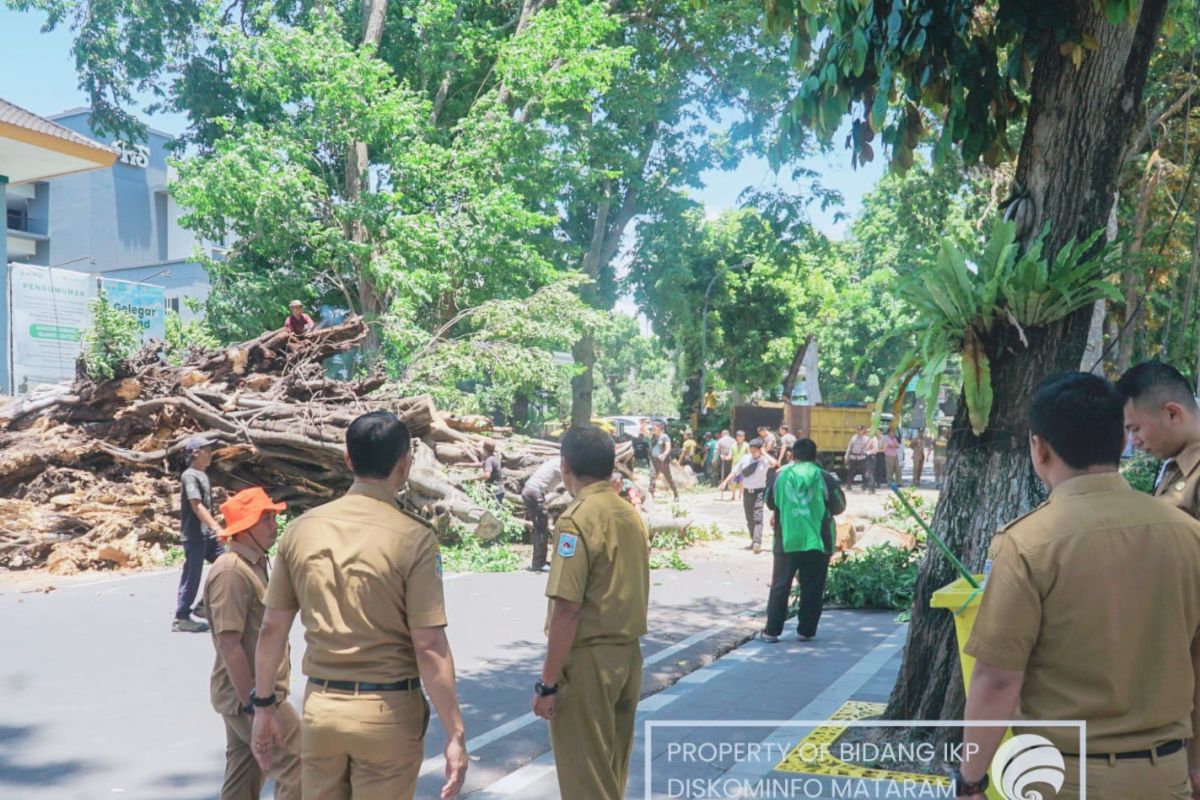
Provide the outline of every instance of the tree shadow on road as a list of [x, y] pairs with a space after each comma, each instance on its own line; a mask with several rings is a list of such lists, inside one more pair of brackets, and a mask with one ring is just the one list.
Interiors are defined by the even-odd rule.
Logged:
[[37, 728], [33, 726], [0, 725], [0, 787], [11, 787], [52, 786], [64, 783], [93, 768], [86, 760], [77, 759], [39, 762], [30, 756], [37, 755], [29, 744]]

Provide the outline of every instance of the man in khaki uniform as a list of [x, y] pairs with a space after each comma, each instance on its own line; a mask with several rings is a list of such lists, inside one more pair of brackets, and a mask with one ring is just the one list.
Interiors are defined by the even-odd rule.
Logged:
[[1125, 426], [1135, 447], [1145, 450], [1165, 462], [1155, 485], [1155, 495], [1195, 517], [1200, 519], [1200, 412], [1190, 384], [1178, 370], [1160, 362], [1152, 361], [1140, 364], [1127, 371], [1117, 384], [1125, 399]]
[[[258, 800], [266, 778], [251, 749], [253, 706], [249, 698], [253, 687], [254, 652], [263, 618], [268, 576], [266, 554], [277, 538], [276, 514], [286, 509], [285, 503], [274, 504], [263, 489], [256, 487], [236, 493], [220, 507], [226, 523], [220, 535], [227, 540], [227, 549], [212, 566], [203, 592], [217, 654], [211, 678], [211, 698], [214, 709], [223, 716], [227, 739], [225, 776], [220, 800]], [[277, 710], [284, 746], [273, 751], [268, 775], [275, 781], [277, 800], [301, 800], [300, 718], [287, 699], [291, 663], [286, 651], [275, 680], [275, 693], [280, 702]]]
[[1066, 783], [1056, 798], [1078, 798], [1080, 769], [1078, 729], [1037, 725], [1037, 720], [1086, 720], [1086, 781], [1089, 800], [1159, 800], [1192, 797], [1188, 766], [1200, 764], [1200, 748], [1185, 749], [1200, 712], [1193, 704], [1200, 647], [1200, 524], [1176, 509], [1131, 489], [1117, 469], [1124, 443], [1121, 393], [1101, 377], [1084, 373], [1065, 373], [1045, 379], [1033, 398], [1030, 414], [1030, 446], [1034, 469], [1051, 491], [1048, 502], [1000, 531], [990, 548], [992, 564], [966, 653], [976, 659], [966, 706], [965, 744], [980, 747], [959, 769], [959, 796], [983, 798], [984, 776], [1003, 735], [1001, 727], [970, 727], [971, 720], [1030, 720], [1016, 732], [1044, 735], [1066, 756]]
[[396, 505], [395, 495], [406, 483], [412, 460], [410, 432], [392, 413], [376, 412], [356, 418], [347, 431], [347, 463], [356, 478], [346, 496], [308, 512], [289, 525], [283, 536], [267, 592], [265, 616], [256, 653], [254, 747], [261, 764], [270, 764], [270, 744], [280, 739], [281, 731], [270, 679], [283, 658], [288, 632], [298, 611], [305, 629], [306, 650], [302, 667], [309, 680], [305, 695], [301, 746], [305, 800], [412, 800], [423, 756], [424, 737], [430, 708], [420, 687], [424, 685], [446, 731], [446, 779], [441, 798], [458, 796], [467, 766], [463, 724], [456, 693], [453, 658], [446, 637], [441, 558], [432, 530], [419, 519], [405, 515]]
[[649, 583], [649, 544], [647, 530], [636, 510], [613, 490], [608, 480], [614, 466], [614, 447], [611, 437], [595, 427], [574, 427], [562, 439], [562, 478], [574, 500], [557, 520], [554, 558], [545, 594], [550, 598], [547, 623], [548, 649], [540, 679], [536, 684], [532, 703], [535, 714], [549, 721], [561, 797], [585, 800], [620, 800], [624, 797], [642, 677], [642, 661], [639, 639], [646, 632]]

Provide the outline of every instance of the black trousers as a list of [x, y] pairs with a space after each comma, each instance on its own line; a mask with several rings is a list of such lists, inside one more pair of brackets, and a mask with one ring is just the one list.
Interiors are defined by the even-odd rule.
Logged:
[[769, 594], [765, 633], [771, 636], [781, 636], [787, 615], [794, 578], [798, 577], [800, 585], [800, 602], [797, 620], [797, 633], [802, 636], [815, 636], [823, 608], [823, 597], [829, 565], [829, 556], [822, 551], [805, 551], [794, 553], [783, 553], [778, 538], [774, 552], [774, 562], [772, 582]]
[[868, 458], [861, 460], [857, 460], [851, 459], [847, 460], [847, 472], [846, 489], [852, 489], [855, 477], [861, 475], [864, 489], [874, 492], [876, 485], [874, 469], [873, 458]]
[[203, 567], [206, 561], [211, 564], [224, 552], [224, 547], [215, 536], [207, 535], [200, 539], [184, 539], [182, 542], [185, 558], [177, 594], [177, 604], [175, 615], [176, 619], [186, 619], [190, 617], [191, 609], [199, 591]]
[[765, 499], [765, 488], [763, 489], [745, 489], [743, 495], [743, 504], [748, 530], [752, 540], [752, 544], [761, 546], [763, 526]]
[[547, 564], [549, 531], [548, 516], [545, 510], [544, 503], [545, 499], [542, 493], [532, 488], [525, 488], [522, 493], [522, 498], [525, 506], [527, 519], [533, 524], [532, 545], [533, 543], [532, 569], [539, 570]]

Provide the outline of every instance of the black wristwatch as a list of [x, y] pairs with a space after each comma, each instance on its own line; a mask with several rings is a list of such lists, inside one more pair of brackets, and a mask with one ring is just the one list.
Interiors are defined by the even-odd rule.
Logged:
[[253, 716], [255, 712], [255, 707], [252, 701], [247, 703], [247, 704], [241, 707], [241, 712], [247, 715]]
[[250, 694], [250, 702], [253, 707], [263, 708], [274, 707], [277, 703], [277, 699], [274, 691], [268, 696], [262, 698], [258, 697], [255, 689], [251, 689]]
[[535, 684], [535, 693], [540, 697], [549, 697], [557, 694], [558, 690], [558, 684], [547, 685], [539, 679]]
[[951, 773], [951, 777], [954, 783], [955, 793], [955, 797], [965, 797], [985, 793], [989, 786], [989, 779], [986, 772], [978, 782], [974, 783], [968, 783], [963, 776], [959, 768], [954, 768]]

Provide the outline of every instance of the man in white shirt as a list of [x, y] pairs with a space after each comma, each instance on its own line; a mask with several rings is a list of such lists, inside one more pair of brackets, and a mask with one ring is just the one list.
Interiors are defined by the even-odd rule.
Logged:
[[727, 479], [731, 473], [733, 451], [736, 445], [736, 441], [730, 434], [730, 430], [722, 430], [718, 443], [719, 473], [717, 478], [718, 486]]
[[792, 450], [798, 438], [791, 432], [788, 426], [782, 425], [779, 429], [780, 452], [779, 459], [781, 464], [785, 464], [790, 463], [793, 459]]
[[869, 457], [871, 447], [874, 441], [873, 437], [867, 436], [865, 426], [858, 426], [856, 434], [850, 441], [845, 454], [845, 459], [847, 470], [846, 489], [852, 489], [855, 476], [862, 475], [863, 481], [863, 487], [873, 494], [875, 487], [873, 457]]
[[533, 526], [533, 551], [531, 571], [539, 572], [547, 570], [547, 553], [549, 533], [549, 522], [545, 507], [545, 498], [549, 492], [562, 482], [560, 457], [553, 457], [539, 466], [526, 482], [523, 488], [522, 497], [526, 510], [527, 517]]
[[743, 484], [743, 505], [751, 541], [751, 548], [756, 555], [761, 551], [765, 496], [768, 475], [768, 471], [778, 466], [778, 462], [764, 451], [762, 440], [756, 438], [750, 441], [749, 446], [750, 452], [735, 465], [730, 476], [725, 479], [719, 487], [722, 491], [733, 476], [741, 476]]

